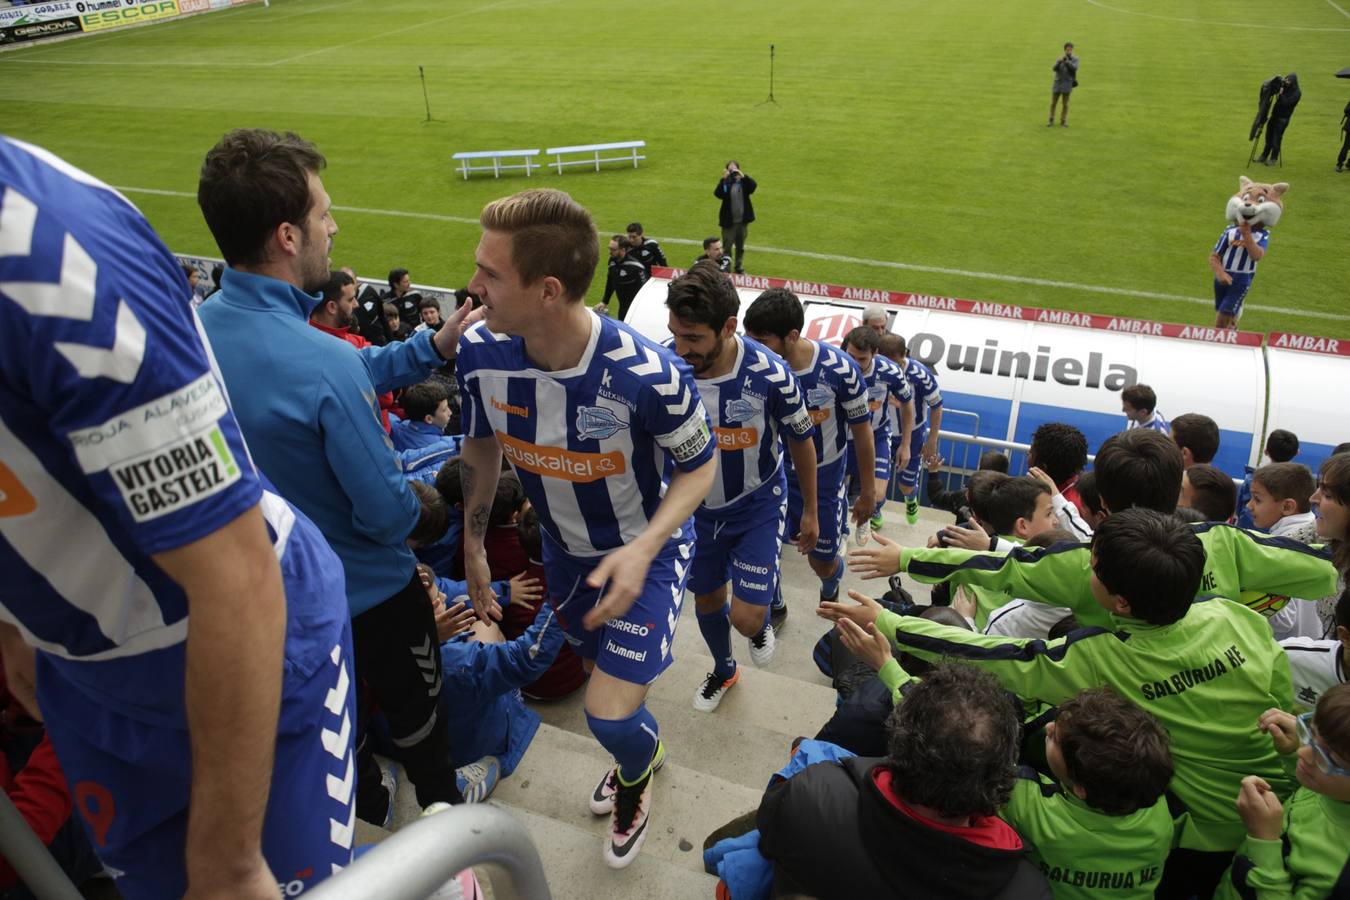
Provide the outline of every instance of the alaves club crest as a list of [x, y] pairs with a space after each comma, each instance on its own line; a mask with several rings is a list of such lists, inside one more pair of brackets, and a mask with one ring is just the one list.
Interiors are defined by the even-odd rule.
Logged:
[[578, 438], [582, 440], [602, 440], [607, 439], [620, 431], [628, 428], [628, 424], [616, 417], [611, 410], [601, 407], [582, 406], [578, 410], [576, 425]]

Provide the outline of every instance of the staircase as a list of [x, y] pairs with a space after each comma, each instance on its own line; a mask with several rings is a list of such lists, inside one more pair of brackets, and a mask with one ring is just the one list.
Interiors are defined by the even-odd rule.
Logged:
[[[783, 588], [791, 612], [779, 633], [774, 661], [762, 671], [750, 663], [746, 640], [733, 632], [733, 646], [743, 676], [712, 714], [694, 711], [690, 699], [713, 663], [696, 624], [691, 596], [685, 597], [673, 649], [675, 661], [652, 687], [646, 703], [659, 723], [668, 756], [656, 778], [648, 836], [638, 859], [625, 870], [609, 870], [600, 855], [608, 818], [593, 816], [586, 807], [589, 794], [612, 762], [586, 728], [582, 691], [559, 702], [534, 704], [543, 721], [529, 750], [512, 776], [500, 783], [490, 801], [518, 818], [532, 834], [544, 863], [553, 897], [559, 900], [605, 897], [658, 900], [713, 897], [716, 879], [703, 872], [702, 847], [705, 836], [730, 820], [757, 808], [769, 776], [786, 763], [793, 737], [814, 735], [835, 709], [835, 693], [813, 664], [810, 652], [827, 625], [814, 615], [819, 582], [803, 557], [786, 547], [783, 558]], [[906, 525], [902, 504], [890, 502], [881, 535], [903, 544], [920, 546], [952, 517], [946, 513], [922, 508], [918, 526]], [[411, 787], [402, 779], [394, 828], [414, 819], [418, 812]], [[842, 589], [856, 588], [878, 596], [886, 590], [885, 581], [865, 582], [846, 574]], [[359, 823], [357, 843], [377, 842], [385, 832]], [[927, 602], [927, 589], [905, 578], [905, 585], [919, 603]]]

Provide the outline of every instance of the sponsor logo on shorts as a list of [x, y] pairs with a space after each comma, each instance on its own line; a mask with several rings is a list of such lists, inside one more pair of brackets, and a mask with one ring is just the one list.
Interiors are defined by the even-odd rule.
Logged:
[[733, 560], [733, 565], [738, 568], [744, 571], [759, 575], [768, 575], [770, 571], [769, 567], [755, 565], [738, 560]]
[[765, 591], [769, 590], [769, 585], [766, 583], [744, 582], [740, 582], [739, 586], [748, 590]]
[[528, 419], [530, 416], [530, 410], [523, 406], [507, 403], [499, 400], [494, 396], [490, 398], [490, 402], [493, 408], [511, 415]]
[[628, 659], [635, 662], [645, 662], [647, 657], [647, 651], [639, 651], [616, 644], [611, 640], [607, 640], [605, 647], [606, 652]]
[[759, 442], [759, 432], [755, 427], [731, 428], [714, 427], [713, 430], [716, 436], [719, 449], [726, 451], [742, 451], [746, 449], [757, 447]]
[[640, 636], [648, 636], [654, 623], [640, 624], [621, 619], [611, 619], [606, 622], [608, 627], [630, 634]]
[[208, 433], [181, 441], [138, 458], [112, 467], [109, 471], [135, 521], [145, 522], [190, 506], [219, 492], [240, 478], [242, 474], [219, 429], [214, 427]]
[[618, 451], [599, 453], [573, 451], [562, 448], [538, 445], [506, 434], [498, 429], [496, 436], [502, 447], [506, 459], [517, 468], [542, 476], [558, 478], [579, 483], [587, 483], [627, 472], [624, 455]]
[[627, 423], [617, 417], [612, 410], [605, 407], [582, 406], [578, 409], [576, 423], [577, 436], [581, 440], [604, 440], [629, 427]]

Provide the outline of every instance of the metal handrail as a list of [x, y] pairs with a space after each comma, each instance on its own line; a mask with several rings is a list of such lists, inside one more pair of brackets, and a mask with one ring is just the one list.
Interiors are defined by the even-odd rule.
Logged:
[[537, 849], [523, 826], [503, 810], [484, 804], [466, 804], [409, 824], [352, 863], [349, 867], [305, 893], [312, 900], [424, 900], [460, 871], [474, 865], [493, 864], [492, 895], [503, 900], [550, 900], [551, 896]]
[[10, 864], [23, 882], [38, 900], [79, 900], [82, 896], [5, 793], [0, 792], [0, 853]]

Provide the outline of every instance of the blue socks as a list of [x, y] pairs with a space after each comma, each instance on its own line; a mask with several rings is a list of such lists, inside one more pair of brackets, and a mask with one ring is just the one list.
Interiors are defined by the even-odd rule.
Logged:
[[619, 778], [625, 784], [635, 784], [646, 774], [655, 754], [658, 742], [658, 729], [656, 721], [644, 704], [628, 717], [620, 720], [599, 719], [586, 712], [587, 725], [599, 742], [617, 760]]
[[836, 558], [836, 567], [832, 576], [827, 579], [822, 579], [821, 594], [827, 597], [834, 596], [837, 592], [844, 573], [844, 564], [842, 559]]
[[775, 576], [775, 593], [770, 605], [772, 611], [782, 610], [786, 608], [786, 603], [782, 593], [781, 577]]
[[698, 625], [714, 661], [713, 673], [719, 677], [728, 678], [734, 673], [736, 664], [732, 654], [729, 617], [730, 607], [728, 602], [719, 610], [707, 614], [696, 612]]

